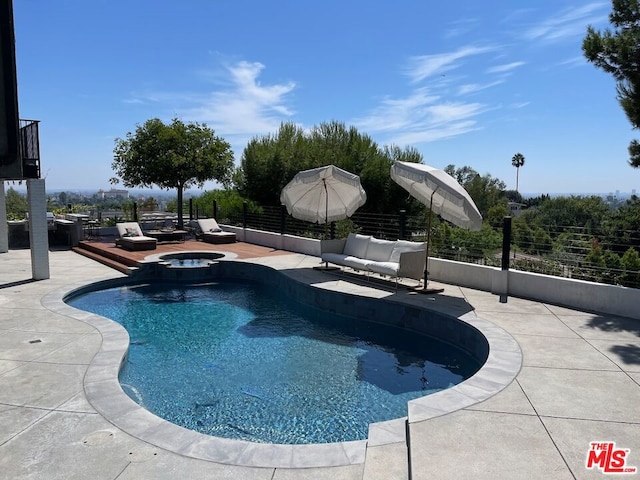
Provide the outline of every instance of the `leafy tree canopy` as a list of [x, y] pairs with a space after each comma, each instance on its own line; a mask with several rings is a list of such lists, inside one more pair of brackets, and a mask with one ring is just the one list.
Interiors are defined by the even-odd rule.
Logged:
[[[592, 26], [588, 26], [587, 35], [583, 41], [583, 51], [587, 60], [606, 72], [612, 74], [616, 81], [617, 97], [622, 108], [634, 129], [640, 128], [640, 2], [636, 0], [613, 0], [609, 18], [614, 30], [607, 29], [603, 32], [596, 31]], [[629, 145], [630, 165], [636, 168], [640, 167], [640, 143], [634, 139]]]
[[182, 202], [184, 189], [194, 186], [203, 187], [205, 181], [216, 180], [227, 186], [230, 182], [233, 165], [233, 153], [229, 144], [220, 137], [215, 136], [214, 131], [204, 124], [192, 123], [184, 123], [175, 117], [170, 124], [166, 125], [159, 119], [153, 118], [136, 127], [135, 133], [128, 132], [124, 139], [119, 138], [115, 139], [114, 157], [112, 167], [118, 178], [112, 178], [110, 183], [117, 183], [121, 180], [126, 188], [157, 186], [162, 189], [177, 189], [179, 225], [182, 225]]
[[300, 171], [332, 164], [359, 176], [368, 199], [362, 210], [372, 212], [394, 211], [405, 207], [406, 192], [391, 180], [389, 173], [392, 163], [397, 160], [415, 162], [419, 162], [422, 158], [418, 151], [410, 147], [403, 149], [394, 146], [381, 148], [368, 136], [359, 132], [355, 127], [347, 127], [341, 122], [333, 121], [315, 126], [307, 133], [293, 123], [282, 123], [277, 134], [253, 138], [248, 144], [243, 153], [240, 167], [233, 181], [241, 195], [260, 204], [273, 206], [280, 204], [280, 194], [285, 185]]
[[5, 194], [7, 220], [21, 220], [26, 218], [26, 213], [28, 210], [28, 206], [26, 197], [14, 189], [10, 187]]
[[496, 205], [506, 205], [507, 201], [505, 194], [506, 185], [502, 180], [493, 177], [489, 174], [481, 175], [471, 167], [467, 166], [456, 168], [455, 165], [449, 164], [444, 170], [461, 184], [468, 192], [484, 218], [488, 218], [489, 210]]

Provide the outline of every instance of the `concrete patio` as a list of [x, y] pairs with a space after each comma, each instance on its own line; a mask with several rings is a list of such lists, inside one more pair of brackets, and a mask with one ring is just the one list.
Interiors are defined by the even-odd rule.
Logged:
[[[444, 293], [414, 299], [434, 308], [446, 308], [449, 299], [464, 299], [473, 309], [472, 315], [489, 321], [513, 335], [523, 353], [522, 367], [514, 382], [492, 398], [446, 415], [412, 423], [410, 443], [411, 479], [532, 479], [603, 478], [600, 469], [587, 470], [585, 464], [591, 441], [615, 442], [617, 448], [629, 449], [626, 465], [640, 467], [640, 321], [579, 311], [511, 297], [505, 304], [490, 293], [443, 284]], [[263, 468], [238, 466], [195, 459], [154, 446], [122, 431], [98, 413], [87, 400], [83, 378], [104, 339], [99, 331], [81, 320], [62, 315], [42, 303], [42, 298], [68, 285], [122, 276], [119, 272], [70, 251], [50, 251], [51, 279], [31, 282], [30, 250], [11, 250], [0, 255], [0, 479], [171, 479], [175, 478], [254, 479], [324, 479], [339, 480], [408, 478], [406, 449], [387, 445], [368, 449], [366, 463], [326, 468]], [[318, 258], [297, 254], [244, 259], [278, 268], [308, 269], [318, 263]], [[329, 287], [342, 291], [353, 287], [345, 278], [329, 277]]]

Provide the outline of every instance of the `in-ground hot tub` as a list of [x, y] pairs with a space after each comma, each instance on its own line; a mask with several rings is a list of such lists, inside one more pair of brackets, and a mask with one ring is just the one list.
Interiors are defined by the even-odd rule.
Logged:
[[138, 274], [144, 277], [150, 277], [159, 280], [169, 281], [194, 282], [208, 281], [215, 276], [213, 270], [218, 264], [219, 260], [226, 260], [235, 259], [237, 254], [229, 252], [207, 251], [186, 251], [182, 252], [177, 252], [151, 255], [146, 257], [144, 261], [140, 265]]
[[161, 254], [159, 258], [163, 263], [168, 263], [168, 266], [174, 268], [193, 268], [208, 267], [212, 262], [226, 257], [227, 254], [220, 252], [182, 252], [178, 253]]

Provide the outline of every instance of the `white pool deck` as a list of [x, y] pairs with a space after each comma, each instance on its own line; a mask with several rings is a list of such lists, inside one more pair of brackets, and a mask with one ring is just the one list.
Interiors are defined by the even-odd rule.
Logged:
[[[491, 398], [448, 414], [411, 424], [411, 449], [412, 479], [536, 479], [607, 478], [599, 469], [587, 470], [585, 464], [591, 441], [612, 442], [628, 451], [626, 466], [640, 466], [640, 321], [595, 314], [514, 298], [502, 303], [491, 293], [441, 284], [445, 292], [432, 296], [411, 296], [411, 301], [446, 310], [466, 302], [472, 310], [466, 314], [489, 321], [507, 331], [518, 343], [522, 352], [522, 366], [513, 382]], [[387, 480], [407, 478], [406, 451], [399, 445], [369, 446], [365, 462], [343, 466], [302, 468], [252, 467], [192, 458], [187, 451], [177, 453], [142, 440], [148, 436], [128, 433], [94, 408], [95, 392], [86, 393], [88, 383], [85, 378], [109, 340], [105, 328], [99, 330], [79, 316], [75, 318], [50, 303], [52, 296], [72, 285], [119, 277], [120, 273], [68, 250], [50, 252], [51, 279], [31, 282], [30, 250], [11, 250], [0, 255], [0, 479], [160, 479], [189, 478], [282, 480], [286, 479]], [[308, 271], [319, 262], [317, 258], [293, 254], [250, 260], [280, 269]], [[322, 287], [377, 297], [393, 295], [392, 291], [359, 285], [325, 273]], [[316, 282], [318, 271], [308, 277]]]

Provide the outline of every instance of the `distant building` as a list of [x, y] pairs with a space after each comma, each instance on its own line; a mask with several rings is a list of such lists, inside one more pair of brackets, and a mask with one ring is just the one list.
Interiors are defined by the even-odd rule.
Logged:
[[129, 194], [128, 190], [116, 189], [111, 189], [107, 191], [100, 189], [97, 193], [98, 196], [103, 199], [129, 199]]
[[522, 212], [523, 207], [526, 207], [526, 204], [511, 201], [507, 203], [507, 207], [511, 216], [514, 217], [518, 217]]

